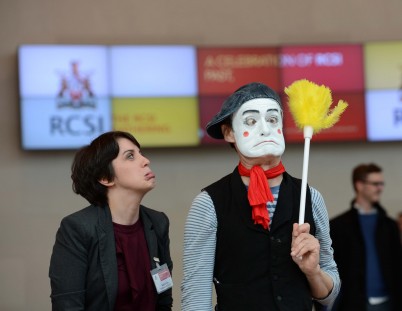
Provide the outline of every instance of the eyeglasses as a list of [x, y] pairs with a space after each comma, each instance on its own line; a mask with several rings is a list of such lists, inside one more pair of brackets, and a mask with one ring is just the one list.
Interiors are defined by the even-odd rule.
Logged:
[[365, 184], [367, 184], [377, 187], [383, 187], [385, 186], [385, 182], [380, 181], [376, 182], [372, 181], [364, 181]]

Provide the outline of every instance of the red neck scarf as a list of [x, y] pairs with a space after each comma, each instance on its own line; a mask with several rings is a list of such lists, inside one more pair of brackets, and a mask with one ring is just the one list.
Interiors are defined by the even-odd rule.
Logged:
[[281, 161], [276, 167], [264, 171], [260, 166], [253, 166], [250, 170], [246, 168], [239, 161], [238, 170], [240, 175], [250, 177], [250, 180], [248, 190], [248, 198], [249, 202], [252, 207], [252, 218], [255, 224], [260, 224], [265, 228], [263, 229], [268, 229], [270, 222], [269, 214], [266, 205], [267, 201], [273, 202], [274, 198], [271, 192], [267, 179], [271, 179], [277, 177], [286, 171]]

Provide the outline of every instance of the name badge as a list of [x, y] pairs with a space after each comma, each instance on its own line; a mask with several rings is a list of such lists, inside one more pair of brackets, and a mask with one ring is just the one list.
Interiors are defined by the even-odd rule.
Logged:
[[157, 267], [155, 269], [151, 270], [151, 275], [153, 280], [158, 294], [159, 294], [171, 288], [172, 288], [173, 284], [172, 278], [169, 270], [166, 263], [162, 265], [159, 265], [159, 259], [157, 258], [153, 258], [156, 262]]

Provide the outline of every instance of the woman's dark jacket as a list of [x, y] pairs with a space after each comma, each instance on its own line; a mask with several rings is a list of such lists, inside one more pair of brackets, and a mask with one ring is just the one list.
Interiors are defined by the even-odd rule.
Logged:
[[[80, 310], [93, 311], [113, 311], [118, 287], [118, 276], [115, 241], [111, 215], [109, 207], [101, 207], [92, 205], [68, 216], [63, 219], [57, 233], [50, 264], [49, 273], [51, 284], [52, 311], [76, 311]], [[149, 258], [152, 269], [156, 267], [154, 257], [159, 258], [161, 264], [166, 263], [171, 272], [173, 265], [170, 255], [169, 220], [164, 213], [140, 206], [140, 217], [142, 221], [149, 252]], [[170, 289], [157, 295], [157, 311], [170, 311], [172, 307], [172, 290]]]

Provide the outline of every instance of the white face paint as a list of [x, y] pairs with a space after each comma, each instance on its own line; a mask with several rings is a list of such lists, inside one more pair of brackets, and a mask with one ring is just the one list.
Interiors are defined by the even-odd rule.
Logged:
[[285, 143], [282, 128], [283, 128], [281, 108], [275, 100], [266, 98], [257, 98], [244, 103], [235, 114], [232, 121], [232, 126], [235, 139], [238, 150], [245, 156], [254, 158], [268, 155], [281, 156], [285, 149]]

